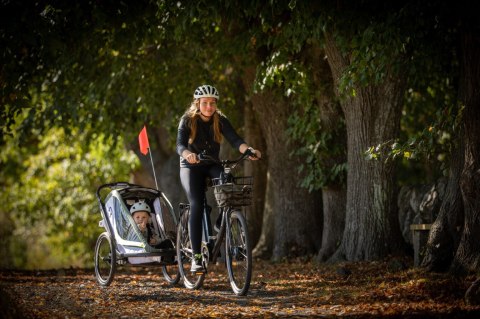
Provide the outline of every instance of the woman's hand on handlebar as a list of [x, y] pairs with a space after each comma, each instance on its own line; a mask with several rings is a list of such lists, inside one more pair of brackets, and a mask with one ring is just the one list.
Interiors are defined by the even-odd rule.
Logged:
[[261, 157], [261, 152], [258, 150], [256, 150], [251, 147], [250, 147], [244, 152], [245, 156], [246, 154], [250, 160], [259, 160]]
[[197, 154], [194, 153], [189, 151], [184, 151], [184, 153], [182, 155], [188, 163], [193, 164], [199, 163], [201, 161], [198, 158]]

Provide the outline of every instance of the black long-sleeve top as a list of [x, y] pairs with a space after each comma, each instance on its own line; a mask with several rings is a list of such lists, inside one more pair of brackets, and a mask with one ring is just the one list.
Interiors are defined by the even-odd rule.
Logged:
[[[186, 114], [181, 119], [179, 124], [176, 145], [176, 150], [180, 157], [180, 167], [189, 167], [201, 165], [202, 164], [190, 164], [182, 156], [183, 151], [187, 149], [192, 152], [199, 154], [204, 151], [209, 155], [217, 159], [219, 158], [220, 144], [214, 141], [213, 119], [210, 119], [207, 123], [198, 118], [197, 129], [197, 133], [195, 139], [192, 144], [188, 143], [191, 130], [189, 124], [191, 120]], [[220, 114], [220, 131], [225, 138], [233, 148], [238, 149], [241, 144], [245, 143], [243, 139], [238, 135], [227, 118]]]

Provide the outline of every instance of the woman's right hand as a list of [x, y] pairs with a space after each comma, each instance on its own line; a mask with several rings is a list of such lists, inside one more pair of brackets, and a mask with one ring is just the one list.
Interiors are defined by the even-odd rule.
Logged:
[[188, 163], [193, 164], [199, 163], [199, 161], [197, 155], [198, 154], [193, 153], [193, 152], [186, 151], [183, 153], [187, 153], [188, 152], [188, 154], [183, 154], [186, 156], [182, 156], [187, 160]]

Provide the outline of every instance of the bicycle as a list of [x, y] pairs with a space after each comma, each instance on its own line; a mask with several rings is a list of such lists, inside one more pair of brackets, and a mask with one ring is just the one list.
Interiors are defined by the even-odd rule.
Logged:
[[253, 176], [234, 177], [232, 172], [235, 167], [249, 156], [256, 156], [249, 150], [236, 160], [225, 160], [219, 161], [204, 154], [198, 155], [199, 161], [208, 161], [222, 165], [224, 171], [219, 178], [212, 178], [211, 182], [221, 218], [221, 223], [217, 234], [213, 235], [210, 218], [210, 207], [205, 196], [202, 221], [202, 243], [201, 247], [202, 261], [205, 271], [200, 273], [191, 273], [190, 268], [193, 257], [189, 235], [188, 225], [190, 210], [190, 204], [180, 204], [180, 215], [177, 234], [177, 242], [176, 246], [179, 269], [185, 287], [191, 289], [197, 289], [202, 286], [206, 275], [209, 263], [216, 263], [224, 239], [225, 248], [224, 253], [229, 279], [233, 292], [237, 295], [242, 296], [247, 294], [250, 284], [252, 272], [252, 255], [246, 219], [239, 207], [251, 205], [253, 189]]

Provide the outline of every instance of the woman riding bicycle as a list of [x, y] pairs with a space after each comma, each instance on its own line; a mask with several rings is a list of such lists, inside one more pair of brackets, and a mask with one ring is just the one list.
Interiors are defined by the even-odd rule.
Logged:
[[189, 233], [194, 255], [191, 271], [196, 272], [204, 271], [201, 261], [202, 219], [202, 213], [206, 187], [205, 183], [207, 177], [216, 178], [220, 176], [222, 169], [220, 164], [200, 162], [196, 155], [204, 153], [218, 160], [223, 135], [234, 148], [239, 150], [241, 154], [249, 150], [256, 156], [249, 159], [260, 159], [261, 152], [248, 146], [236, 132], [228, 120], [217, 108], [217, 103], [219, 99], [219, 93], [215, 87], [208, 85], [202, 85], [196, 89], [193, 95], [194, 99], [189, 108], [182, 117], [179, 124], [176, 145], [177, 152], [180, 156], [180, 179], [190, 205]]

